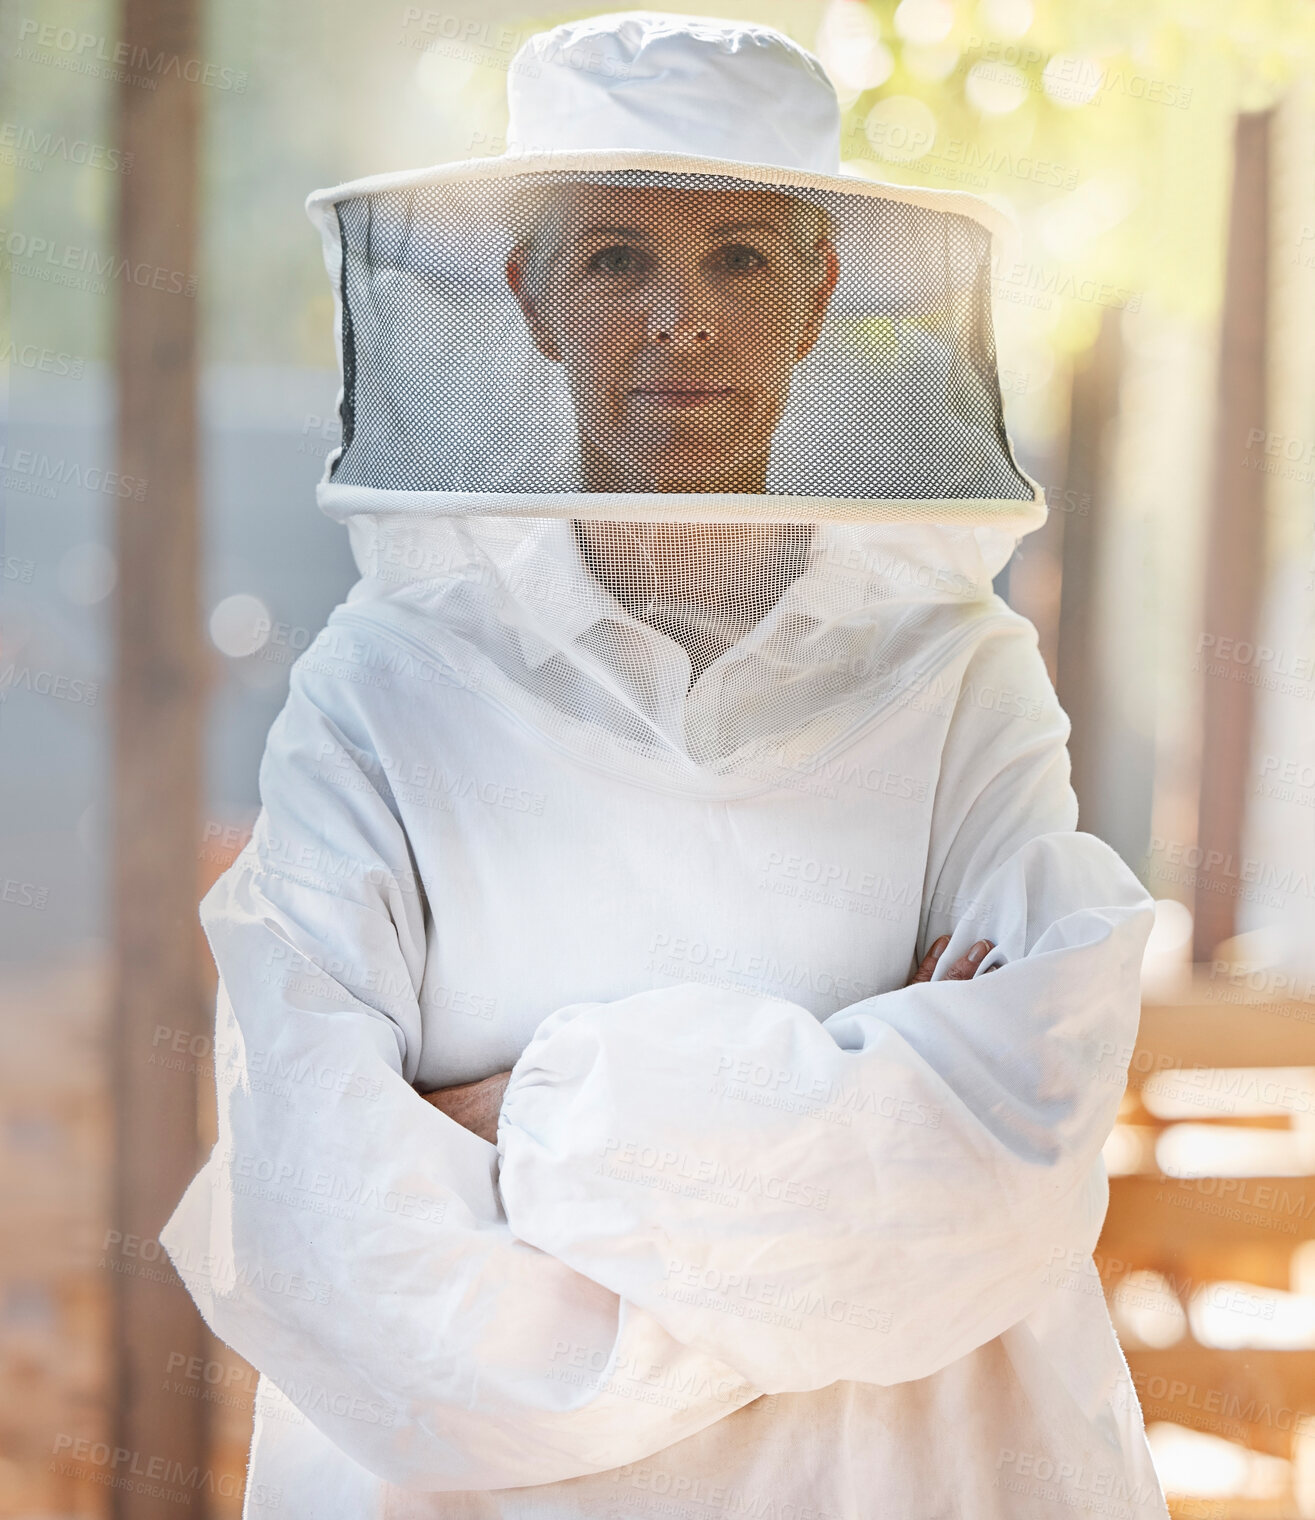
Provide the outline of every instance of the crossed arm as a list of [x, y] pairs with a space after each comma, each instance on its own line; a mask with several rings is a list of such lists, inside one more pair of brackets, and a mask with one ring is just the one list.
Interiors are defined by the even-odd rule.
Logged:
[[[511, 1073], [508, 1069], [477, 1081], [436, 1089], [422, 1095], [426, 1100], [460, 1125], [490, 1143], [496, 1143], [498, 1121], [505, 1092]], [[990, 940], [980, 940], [952, 964], [945, 975], [945, 980], [970, 980], [976, 973], [977, 966], [994, 946]], [[950, 943], [950, 934], [942, 934], [931, 946], [908, 984], [930, 982], [940, 957]], [[999, 968], [994, 964], [987, 968], [988, 973]]]

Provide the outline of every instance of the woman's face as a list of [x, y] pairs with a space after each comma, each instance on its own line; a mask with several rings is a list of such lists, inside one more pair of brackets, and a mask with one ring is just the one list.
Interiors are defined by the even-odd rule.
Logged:
[[580, 185], [563, 190], [533, 248], [522, 244], [507, 262], [507, 278], [542, 354], [563, 365], [576, 416], [588, 491], [763, 491], [771, 440], [786, 403], [792, 370], [814, 344], [838, 271], [834, 251], [813, 209], [774, 191], [725, 191]]

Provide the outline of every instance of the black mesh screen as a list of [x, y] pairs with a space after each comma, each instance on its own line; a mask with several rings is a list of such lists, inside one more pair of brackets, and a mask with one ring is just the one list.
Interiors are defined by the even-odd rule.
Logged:
[[1004, 429], [990, 310], [990, 232], [970, 216], [841, 189], [762, 183], [746, 177], [635, 170], [549, 170], [472, 182], [411, 184], [348, 197], [336, 205], [343, 248], [344, 444], [331, 472], [333, 484], [420, 493], [727, 492], [872, 500], [943, 499], [1032, 499], [1035, 490], [1013, 461]]

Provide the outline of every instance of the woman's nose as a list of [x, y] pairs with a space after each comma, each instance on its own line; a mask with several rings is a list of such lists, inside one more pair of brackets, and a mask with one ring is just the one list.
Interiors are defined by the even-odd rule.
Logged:
[[686, 289], [667, 289], [656, 293], [649, 310], [647, 326], [650, 340], [668, 347], [696, 347], [708, 345], [715, 336], [715, 328], [711, 314], [703, 302]]
[[657, 315], [650, 319], [649, 328], [650, 338], [660, 345], [676, 348], [705, 346], [710, 343], [714, 335], [711, 324], [706, 318], [696, 317]]

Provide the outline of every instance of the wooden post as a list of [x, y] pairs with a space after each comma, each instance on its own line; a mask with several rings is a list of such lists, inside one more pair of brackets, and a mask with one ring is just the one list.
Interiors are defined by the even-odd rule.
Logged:
[[1064, 468], [1064, 442], [1059, 439], [1039, 460], [1027, 462], [1027, 469], [1047, 488], [1048, 514], [1044, 525], [1023, 537], [1007, 569], [1007, 578], [1002, 589], [999, 577], [995, 587], [1012, 608], [1030, 620], [1038, 632], [1038, 646], [1052, 684], [1056, 683], [1064, 512], [1053, 498], [1059, 495], [1058, 485]]
[[1214, 472], [1202, 621], [1203, 737], [1197, 844], [1204, 864], [1195, 886], [1194, 959], [1209, 961], [1219, 943], [1235, 934], [1236, 902], [1231, 889], [1239, 882], [1254, 702], [1246, 647], [1254, 641], [1265, 568], [1265, 475], [1246, 464], [1248, 431], [1266, 426], [1266, 355], [1269, 201], [1270, 113], [1241, 114], [1237, 120], [1218, 372]]
[[1069, 748], [1072, 765], [1072, 783], [1081, 809], [1078, 828], [1092, 830], [1099, 794], [1101, 683], [1098, 582], [1101, 535], [1109, 474], [1107, 446], [1110, 429], [1116, 415], [1122, 362], [1121, 311], [1102, 307], [1096, 340], [1073, 368], [1064, 489], [1053, 509], [1062, 519], [1062, 572], [1056, 664], [1056, 692], [1072, 726]]
[[[187, 1076], [149, 1063], [157, 1029], [202, 1034], [208, 1030], [196, 921], [197, 841], [201, 815], [202, 656], [199, 623], [199, 560], [196, 276], [201, 88], [179, 67], [152, 72], [153, 89], [133, 78], [118, 87], [118, 145], [133, 161], [132, 173], [119, 176], [117, 322], [117, 445], [120, 473], [146, 482], [144, 499], [122, 498], [118, 518], [117, 670], [115, 687], [112, 900], [115, 964], [113, 1051], [115, 1126], [114, 1229], [150, 1243], [169, 1216], [197, 1165], [197, 1088]], [[193, 1304], [179, 1285], [124, 1271], [114, 1274], [112, 1444], [128, 1453], [117, 1471], [144, 1474], [139, 1487], [109, 1489], [112, 1514], [122, 1520], [177, 1519], [180, 1500], [151, 1496], [145, 1474], [153, 1461], [174, 1476], [161, 1487], [188, 1490], [187, 1514], [207, 1513], [205, 1402], [167, 1391], [168, 1374], [205, 1352], [206, 1332]], [[136, 56], [195, 60], [200, 52], [200, 0], [121, 0], [121, 39]]]

